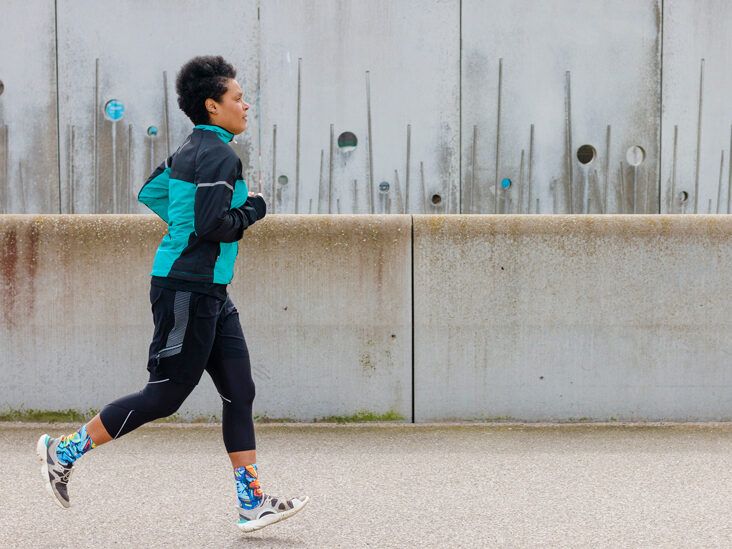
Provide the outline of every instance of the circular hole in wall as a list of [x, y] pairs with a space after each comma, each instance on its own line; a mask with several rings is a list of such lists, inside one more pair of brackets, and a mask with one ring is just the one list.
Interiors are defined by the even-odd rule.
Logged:
[[636, 167], [643, 163], [645, 159], [646, 154], [644, 149], [641, 146], [635, 145], [630, 147], [627, 151], [626, 155], [626, 159], [629, 165]]
[[351, 152], [356, 149], [358, 141], [356, 135], [349, 131], [347, 131], [340, 134], [337, 141], [339, 149], [343, 152], [347, 153]]
[[431, 196], [431, 201], [433, 205], [438, 206], [441, 204], [442, 200], [442, 198], [440, 194], [435, 194]]
[[681, 191], [678, 196], [680, 203], [684, 203], [688, 201], [689, 196], [687, 191]]
[[501, 186], [504, 190], [508, 190], [511, 187], [512, 183], [511, 179], [509, 178], [503, 178], [501, 182]]
[[122, 119], [124, 115], [125, 109], [124, 104], [120, 101], [116, 99], [111, 99], [105, 103], [104, 108], [104, 115], [109, 121], [116, 122]]
[[592, 145], [586, 144], [580, 147], [577, 151], [577, 158], [580, 163], [584, 165], [590, 164], [596, 157], [596, 149]]
[[379, 192], [384, 193], [388, 193], [390, 188], [390, 183], [385, 181], [382, 181], [378, 186]]
[[278, 180], [277, 180], [280, 185], [285, 185], [287, 184], [289, 180], [287, 176], [283, 174], [278, 177]]
[[0, 95], [2, 95], [4, 91], [4, 84], [2, 80], [0, 80]]
[[158, 134], [158, 128], [155, 126], [149, 126], [147, 129], [147, 135], [151, 137], [156, 137]]

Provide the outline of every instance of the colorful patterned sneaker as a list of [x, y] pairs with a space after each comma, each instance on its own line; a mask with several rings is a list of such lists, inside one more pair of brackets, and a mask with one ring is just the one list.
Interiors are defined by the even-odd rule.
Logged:
[[295, 498], [288, 500], [273, 497], [265, 494], [260, 505], [250, 510], [237, 506], [239, 514], [238, 527], [245, 532], [252, 532], [267, 526], [286, 519], [302, 510], [309, 503], [309, 497]]
[[38, 440], [36, 449], [38, 456], [42, 463], [41, 472], [47, 491], [53, 496], [55, 501], [63, 508], [70, 508], [70, 503], [67, 489], [67, 485], [71, 474], [73, 465], [66, 465], [59, 461], [57, 457], [56, 448], [61, 439], [54, 439], [45, 433]]

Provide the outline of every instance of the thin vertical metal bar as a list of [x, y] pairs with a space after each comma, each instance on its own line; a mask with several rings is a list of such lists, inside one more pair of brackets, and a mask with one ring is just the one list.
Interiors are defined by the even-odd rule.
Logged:
[[421, 188], [423, 203], [423, 213], [428, 213], [427, 206], [427, 197], [425, 180], [424, 173], [423, 163], [424, 162], [420, 161], [420, 174]]
[[732, 125], [730, 128], [730, 151], [728, 157], [728, 173], [729, 171], [728, 180], [727, 206], [727, 214], [732, 213]]
[[312, 214], [312, 206], [313, 200], [311, 197], [309, 200], [309, 205], [308, 214]]
[[272, 193], [271, 195], [272, 213], [276, 213], [276, 189], [277, 175], [276, 170], [277, 148], [277, 126], [275, 123], [273, 126], [273, 133], [272, 156]]
[[324, 185], [323, 177], [324, 163], [324, 149], [321, 149], [320, 162], [319, 174], [318, 187], [318, 213], [322, 212], [321, 204], [322, 206], [322, 197], [324, 193], [323, 185]]
[[374, 214], [374, 203], [373, 170], [373, 159], [372, 136], [371, 96], [370, 85], [370, 71], [366, 71], [367, 112], [368, 159], [368, 191], [371, 208], [370, 214]]
[[163, 71], [164, 97], [164, 119], [166, 139], [166, 158], [169, 158], [171, 154], [170, 123], [169, 116], [169, 103], [168, 84], [167, 71]]
[[99, 189], [98, 142], [99, 108], [100, 110], [99, 86], [100, 64], [99, 58], [95, 58], [95, 90], [93, 144], [94, 148], [93, 155], [93, 168], [94, 172], [93, 193], [93, 200], [92, 213], [97, 213], [99, 209]]
[[494, 187], [494, 213], [498, 214], [498, 206], [499, 202], [498, 195], [500, 164], [500, 142], [502, 95], [503, 69], [503, 60], [501, 57], [499, 61], [498, 88], [497, 109], [496, 144], [495, 176]]
[[620, 162], [620, 204], [619, 213], [625, 213], [626, 209], [625, 188], [626, 185], [625, 180], [625, 176], [623, 164], [622, 159]]
[[404, 205], [405, 203], [404, 213], [409, 213], [410, 177], [410, 170], [411, 148], [411, 124], [407, 124], [407, 144], [406, 161], [405, 184]]
[[404, 213], [403, 202], [398, 172], [395, 168], [394, 172], [395, 184], [395, 192], [397, 204], [397, 213]]
[[118, 213], [117, 209], [118, 207], [117, 201], [118, 203], [117, 174], [117, 122], [111, 122], [111, 142], [112, 164], [112, 213]]
[[469, 193], [469, 198], [468, 213], [475, 213], [474, 200], [474, 195], [477, 165], [476, 162], [477, 136], [477, 125], [473, 125], [473, 136], [471, 156], [471, 179]]
[[532, 176], [533, 164], [534, 136], [534, 124], [530, 124], [530, 140], [529, 145], [528, 164], [527, 168], [528, 174], [527, 173], [528, 196], [527, 213], [530, 214], [531, 212], [531, 207], [533, 202], [532, 198], [533, 194], [533, 180]]
[[716, 214], [721, 214], [722, 187], [723, 181], [724, 159], [724, 150], [722, 150], [721, 155], [719, 175], [718, 188], [717, 197]]
[[520, 164], [519, 180], [518, 189], [518, 202], [517, 213], [520, 214], [522, 213], [523, 202], [524, 190], [524, 169], [525, 155], [525, 151], [522, 149], [521, 153]]
[[604, 184], [602, 206], [602, 214], [608, 214], [608, 195], [609, 183], [610, 165], [611, 137], [611, 125], [607, 125], [606, 132], [606, 147], [605, 170]]
[[698, 213], [699, 178], [700, 170], [701, 139], [702, 129], [702, 123], [704, 80], [704, 69], [705, 61], [702, 57], [701, 61], [698, 106], [697, 135], [697, 141], [695, 175], [694, 208], [694, 214]]
[[132, 160], [133, 132], [132, 124], [128, 124], [128, 138], [127, 142], [128, 146], [127, 151], [127, 188], [126, 213], [131, 213], [132, 207], [131, 202], [131, 198], [133, 194]]
[[75, 125], [71, 125], [70, 132], [71, 136], [70, 157], [70, 166], [69, 189], [70, 198], [69, 199], [69, 213], [75, 213], [75, 139], [76, 141], [75, 132]]
[[[298, 58], [298, 71], [297, 94], [297, 110], [296, 133], [296, 162], [295, 185], [295, 214], [299, 212], [300, 173], [301, 138], [301, 96], [302, 70], [302, 58]], [[333, 131], [333, 127], [331, 124], [331, 135]], [[329, 206], [329, 214], [330, 212], [330, 204]]]
[[2, 199], [2, 213], [8, 213], [9, 207], [10, 178], [9, 159], [9, 128], [7, 124], [3, 125], [4, 146], [3, 144], [4, 149], [3, 174], [4, 177], [3, 182], [4, 185]]
[[673, 149], [672, 156], [672, 164], [671, 187], [671, 192], [668, 209], [669, 213], [675, 213], [676, 207], [676, 186], [677, 164], [677, 156], [678, 134], [678, 125], [674, 125]]
[[634, 165], [633, 167], [632, 190], [632, 210], [633, 214], [637, 214], [637, 198], [638, 176], [638, 167]]
[[341, 214], [341, 211], [340, 198], [337, 198], [336, 201], [336, 206], [337, 206], [336, 210], [338, 214]]
[[332, 213], [332, 202], [333, 188], [334, 150], [334, 124], [330, 124], [330, 132], [329, 155], [329, 165], [328, 172], [329, 170], [328, 183], [328, 214]]
[[565, 77], [565, 113], [566, 135], [566, 152], [568, 197], [570, 207], [568, 213], [574, 213], [573, 174], [573, 162], [572, 133], [571, 110], [571, 72], [566, 70]]

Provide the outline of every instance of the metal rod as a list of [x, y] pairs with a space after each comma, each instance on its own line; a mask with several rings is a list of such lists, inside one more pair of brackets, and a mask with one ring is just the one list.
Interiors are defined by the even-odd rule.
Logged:
[[399, 178], [398, 174], [398, 170], [394, 170], [395, 186], [395, 192], [397, 203], [397, 213], [404, 213], [404, 210], [401, 190]]
[[95, 58], [95, 89], [94, 118], [93, 141], [94, 150], [93, 155], [94, 182], [93, 185], [93, 200], [92, 213], [96, 213], [99, 208], [99, 201], [98, 197], [99, 193], [99, 188], [98, 143], [98, 125], [100, 104], [99, 95], [99, 85], [100, 63], [99, 58]]
[[330, 124], [329, 167], [328, 192], [328, 214], [332, 213], [332, 206], [333, 184], [334, 156], [334, 124]]
[[131, 214], [132, 207], [131, 198], [133, 194], [132, 160], [133, 132], [132, 124], [128, 124], [128, 128], [127, 171], [127, 189], [126, 212]]
[[[299, 213], [300, 170], [301, 137], [301, 93], [302, 73], [301, 68], [302, 62], [302, 58], [298, 58], [298, 72], [297, 95], [297, 111], [296, 134], [296, 161], [295, 184], [295, 213]], [[333, 127], [331, 124], [331, 135], [333, 131]], [[329, 206], [329, 214], [330, 212], [330, 204]]]
[[337, 198], [336, 201], [337, 208], [336, 210], [338, 214], [341, 214], [341, 211], [340, 198]]
[[272, 194], [271, 198], [272, 208], [272, 214], [276, 213], [276, 188], [277, 176], [276, 172], [277, 144], [277, 126], [275, 123], [273, 126], [273, 134], [272, 157]]
[[9, 128], [7, 124], [3, 125], [4, 147], [3, 173], [4, 179], [3, 181], [4, 185], [2, 199], [2, 208], [1, 213], [8, 213], [9, 207], [10, 178], [9, 161]]
[[633, 167], [632, 190], [632, 208], [633, 214], [637, 214], [637, 198], [638, 176], [637, 178], [638, 167], [634, 165]]
[[606, 132], [606, 147], [605, 170], [604, 184], [602, 206], [602, 213], [604, 214], [608, 213], [608, 194], [609, 184], [610, 162], [611, 138], [611, 125], [607, 125]]
[[528, 196], [527, 213], [530, 214], [531, 212], [533, 189], [532, 185], [533, 181], [532, 175], [533, 163], [534, 135], [534, 124], [530, 124], [530, 137], [528, 159]]
[[674, 125], [674, 130], [673, 149], [672, 160], [671, 192], [669, 208], [669, 213], [673, 213], [676, 209], [676, 185], [677, 163], [677, 155], [678, 133], [678, 125]]
[[720, 214], [721, 207], [722, 193], [723, 172], [724, 166], [724, 150], [722, 150], [721, 155], [719, 175], [718, 188], [717, 197], [716, 214]]
[[117, 147], [116, 143], [117, 139], [117, 122], [111, 122], [111, 142], [112, 164], [112, 213], [118, 213], [117, 208], [118, 208], [117, 203], [118, 196], [117, 183]]
[[69, 196], [70, 194], [69, 203], [69, 213], [75, 213], [75, 125], [71, 125], [70, 133], [71, 135], [70, 159]]
[[573, 178], [573, 162], [572, 158], [573, 154], [572, 137], [571, 106], [571, 72], [566, 70], [565, 77], [565, 113], [566, 135], [566, 151], [567, 173], [568, 179], [567, 183], [568, 187], [568, 198], [570, 206], [569, 211], [570, 214], [574, 213]]
[[519, 183], [518, 190], [518, 202], [517, 213], [520, 214], [522, 213], [523, 198], [524, 176], [524, 168], [525, 152], [522, 148], [521, 152], [520, 163]]
[[697, 136], [696, 164], [695, 169], [694, 214], [698, 213], [699, 178], [700, 170], [701, 139], [702, 129], [703, 96], [704, 74], [704, 67], [705, 61], [702, 57], [701, 62], [698, 107]]
[[309, 205], [308, 214], [312, 214], [312, 206], [313, 200], [311, 197], [309, 200]]
[[373, 167], [372, 131], [371, 101], [370, 80], [370, 71], [366, 71], [367, 110], [367, 120], [368, 126], [367, 130], [368, 144], [368, 192], [370, 199], [371, 213], [374, 214], [374, 206]]
[[625, 213], [626, 208], [625, 189], [625, 177], [623, 163], [621, 159], [620, 164], [620, 204], [619, 213]]
[[324, 183], [323, 179], [324, 159], [324, 149], [321, 149], [320, 162], [319, 174], [318, 187], [318, 213], [322, 212], [321, 206], [324, 193], [324, 187], [323, 189]]
[[712, 199], [710, 198], [709, 197], [708, 204], [707, 214], [711, 214], [712, 210]]
[[420, 161], [420, 173], [421, 189], [423, 201], [423, 213], [427, 214], [427, 197], [425, 179], [424, 174], [423, 163], [424, 162]]
[[727, 214], [732, 213], [732, 125], [730, 128], [730, 152], [728, 157], [729, 159], [728, 166], [729, 164], [728, 171], [729, 172], [728, 179], [728, 183], [727, 206]]
[[495, 174], [494, 197], [494, 213], [498, 213], [498, 191], [500, 167], [500, 141], [502, 94], [503, 66], [503, 60], [501, 57], [499, 61], [498, 88], [497, 109], [496, 147]]
[[166, 158], [169, 158], [171, 154], [170, 123], [169, 116], [169, 103], [168, 84], [167, 71], [163, 71], [164, 95], [164, 119], [166, 139]]
[[405, 203], [404, 213], [409, 213], [409, 206], [410, 184], [410, 170], [411, 148], [411, 124], [407, 124], [407, 144], [406, 161], [405, 184], [404, 205]]
[[476, 159], [477, 137], [477, 125], [473, 125], [473, 136], [471, 156], [471, 163], [472, 167], [471, 172], [471, 180], [469, 192], [469, 202], [468, 213], [475, 213], [474, 200], [474, 196], [476, 173], [477, 168]]

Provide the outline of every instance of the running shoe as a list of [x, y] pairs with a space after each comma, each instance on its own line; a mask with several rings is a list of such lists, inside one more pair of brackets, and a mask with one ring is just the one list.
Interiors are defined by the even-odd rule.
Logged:
[[260, 505], [252, 509], [247, 509], [237, 506], [239, 517], [237, 525], [243, 532], [252, 532], [260, 529], [264, 527], [289, 518], [303, 509], [309, 501], [309, 497], [295, 498], [287, 500], [270, 496], [265, 494]]
[[52, 438], [48, 434], [44, 434], [39, 439], [37, 443], [36, 451], [39, 458], [42, 463], [41, 468], [42, 477], [47, 491], [52, 495], [54, 499], [62, 508], [66, 508], [70, 507], [70, 502], [68, 494], [67, 486], [72, 470], [73, 464], [67, 465], [58, 460], [56, 450], [60, 439]]

